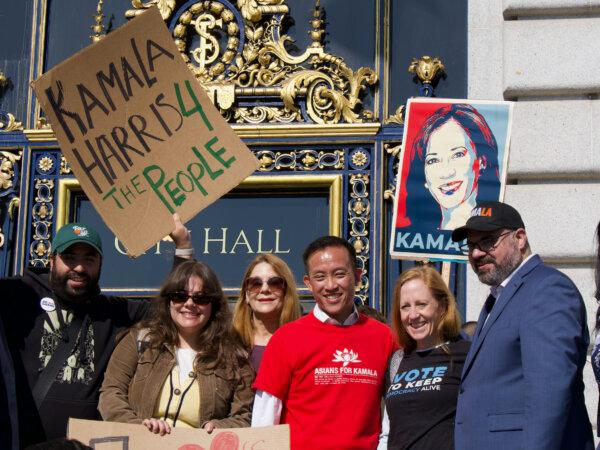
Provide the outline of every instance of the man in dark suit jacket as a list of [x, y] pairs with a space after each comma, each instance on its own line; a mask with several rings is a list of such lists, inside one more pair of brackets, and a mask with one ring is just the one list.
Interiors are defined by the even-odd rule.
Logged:
[[471, 347], [464, 366], [458, 400], [455, 429], [455, 446], [457, 450], [533, 449], [563, 449], [567, 450], [593, 449], [592, 431], [585, 404], [582, 373], [589, 341], [584, 302], [577, 288], [566, 275], [542, 263], [540, 257], [532, 254], [523, 222], [518, 212], [506, 203], [485, 202], [477, 205], [467, 223], [453, 232], [452, 239], [457, 242], [465, 240], [470, 263], [481, 282], [491, 286], [491, 292], [481, 312]]

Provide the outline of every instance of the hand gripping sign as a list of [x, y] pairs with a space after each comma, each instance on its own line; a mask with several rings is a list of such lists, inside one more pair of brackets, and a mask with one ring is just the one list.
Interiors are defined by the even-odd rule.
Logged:
[[172, 213], [178, 212], [184, 222], [232, 189], [258, 168], [258, 161], [221, 116], [184, 62], [157, 8], [153, 7], [127, 24], [52, 69], [32, 83], [43, 110], [52, 125], [62, 151], [69, 162], [84, 191], [109, 227], [124, 245], [131, 256], [138, 256], [172, 230]]

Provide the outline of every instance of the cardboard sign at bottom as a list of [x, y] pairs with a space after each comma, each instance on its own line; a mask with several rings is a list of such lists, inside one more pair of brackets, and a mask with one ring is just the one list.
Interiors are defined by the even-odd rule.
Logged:
[[246, 428], [216, 429], [210, 434], [200, 429], [173, 428], [170, 434], [162, 436], [151, 433], [145, 426], [132, 424], [75, 419], [70, 418], [68, 428], [68, 438], [76, 439], [96, 450], [274, 450], [285, 450], [290, 448], [289, 425], [279, 425], [270, 427]]

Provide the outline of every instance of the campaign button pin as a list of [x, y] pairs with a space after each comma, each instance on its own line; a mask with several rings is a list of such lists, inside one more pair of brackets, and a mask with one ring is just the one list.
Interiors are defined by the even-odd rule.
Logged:
[[43, 310], [50, 312], [51, 311], [53, 311], [57, 308], [53, 299], [48, 297], [45, 297], [40, 300], [40, 306], [41, 306]]

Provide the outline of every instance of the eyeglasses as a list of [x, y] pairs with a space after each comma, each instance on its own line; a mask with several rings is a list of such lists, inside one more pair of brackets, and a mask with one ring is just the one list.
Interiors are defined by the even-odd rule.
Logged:
[[190, 297], [195, 305], [207, 305], [211, 303], [215, 297], [214, 295], [209, 295], [202, 293], [189, 294], [188, 292], [182, 291], [177, 291], [173, 292], [169, 292], [166, 296], [171, 302], [176, 303], [181, 303], [186, 302]]
[[284, 290], [286, 285], [285, 281], [282, 277], [274, 276], [276, 277], [271, 277], [265, 281], [262, 279], [259, 277], [252, 277], [247, 279], [245, 285], [246, 285], [246, 289], [252, 293], [258, 293], [262, 289], [264, 282], [265, 282], [270, 290]]
[[496, 236], [491, 236], [487, 238], [482, 239], [477, 242], [468, 242], [460, 247], [460, 250], [464, 253], [472, 252], [475, 248], [485, 253], [488, 253], [494, 250], [501, 242], [503, 237], [513, 232], [515, 230], [510, 230], [508, 231]]

